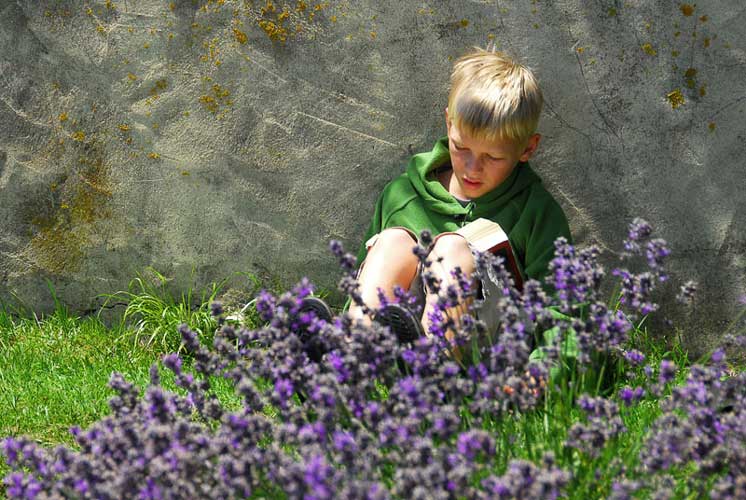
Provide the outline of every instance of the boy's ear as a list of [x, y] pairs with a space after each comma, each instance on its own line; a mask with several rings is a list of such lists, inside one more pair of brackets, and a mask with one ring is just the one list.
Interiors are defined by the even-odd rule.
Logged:
[[533, 155], [538, 147], [541, 138], [541, 134], [536, 133], [529, 137], [527, 144], [524, 149], [519, 158], [520, 162], [527, 162]]
[[450, 132], [450, 122], [448, 112], [448, 108], [446, 105], [445, 112], [445, 116], [447, 127], [447, 131]]

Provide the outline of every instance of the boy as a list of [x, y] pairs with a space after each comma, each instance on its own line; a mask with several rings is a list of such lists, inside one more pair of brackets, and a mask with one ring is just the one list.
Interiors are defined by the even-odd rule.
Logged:
[[[537, 81], [531, 71], [502, 53], [476, 48], [456, 61], [451, 76], [451, 87], [445, 112], [447, 136], [437, 141], [431, 152], [413, 155], [405, 172], [385, 187], [377, 202], [371, 223], [358, 256], [360, 292], [366, 305], [374, 310], [380, 306], [378, 288], [390, 299], [396, 285], [419, 297], [425, 308], [421, 320], [401, 305], [389, 305], [380, 310], [376, 320], [391, 326], [401, 341], [411, 341], [430, 329], [430, 314], [437, 303], [437, 295], [427, 290], [422, 281], [419, 259], [412, 251], [422, 230], [428, 229], [434, 237], [428, 258], [436, 263], [430, 268], [445, 286], [455, 281], [450, 272], [458, 265], [467, 277], [475, 272], [475, 253], [464, 238], [453, 231], [480, 217], [496, 221], [504, 229], [516, 254], [523, 278], [543, 280], [554, 253], [554, 240], [561, 235], [572, 241], [567, 220], [560, 206], [546, 190], [527, 162], [536, 151], [541, 137], [536, 131], [543, 100]], [[496, 307], [498, 285], [494, 277], [478, 275], [476, 282], [482, 299], [475, 304], [476, 313], [493, 331], [496, 326], [493, 311]], [[354, 320], [371, 321], [354, 303], [349, 310]], [[454, 318], [459, 318], [467, 303], [447, 312]]]

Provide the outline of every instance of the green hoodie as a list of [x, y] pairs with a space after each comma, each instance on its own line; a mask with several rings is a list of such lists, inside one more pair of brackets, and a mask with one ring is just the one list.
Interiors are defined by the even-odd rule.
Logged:
[[[554, 240], [561, 235], [572, 241], [566, 217], [558, 203], [543, 186], [539, 177], [527, 163], [519, 163], [507, 179], [492, 191], [469, 201], [465, 207], [433, 176], [427, 177], [430, 172], [450, 163], [448, 138], [444, 137], [437, 141], [431, 152], [416, 154], [410, 159], [406, 172], [389, 183], [384, 189], [377, 202], [372, 220], [363, 242], [385, 229], [392, 227], [405, 227], [419, 235], [422, 230], [428, 229], [435, 235], [443, 232], [452, 231], [478, 218], [486, 218], [496, 222], [505, 230], [518, 259], [524, 279], [531, 278], [542, 280], [547, 273], [548, 264], [554, 255]], [[358, 262], [362, 263], [367, 253], [364, 242], [358, 254]]]

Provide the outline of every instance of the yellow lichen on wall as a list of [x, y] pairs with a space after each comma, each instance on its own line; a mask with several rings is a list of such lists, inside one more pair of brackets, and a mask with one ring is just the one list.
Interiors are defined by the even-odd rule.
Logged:
[[209, 90], [199, 97], [199, 101], [203, 108], [214, 115], [219, 119], [223, 118], [233, 106], [233, 101], [231, 98], [231, 93], [229, 89], [216, 83], [212, 83], [212, 79], [208, 77], [204, 79], [205, 84], [210, 84]]
[[[111, 218], [112, 214], [109, 204], [112, 194], [109, 169], [102, 145], [94, 139], [90, 139], [77, 148], [81, 155], [75, 165], [71, 165], [69, 174], [59, 181], [50, 184], [50, 192], [55, 194], [55, 204], [48, 215], [37, 215], [29, 221], [35, 229], [28, 245], [23, 253], [26, 258], [33, 266], [53, 274], [67, 274], [78, 270], [96, 234], [96, 225], [101, 221]], [[62, 155], [65, 149], [57, 149], [56, 154]], [[52, 141], [56, 144], [64, 144], [57, 141]]]
[[675, 109], [679, 107], [685, 103], [685, 99], [680, 89], [675, 89], [667, 94], [666, 97], [673, 109]]
[[657, 55], [657, 52], [650, 43], [646, 43], [642, 45], [642, 50], [647, 54], [653, 56]]
[[[245, 0], [239, 8], [234, 8], [233, 12], [234, 22], [239, 25], [243, 25], [245, 20], [259, 27], [270, 40], [283, 44], [292, 38], [303, 34], [307, 26], [319, 21], [321, 13], [331, 8], [330, 2], [307, 2], [303, 0], [276, 2], [272, 0], [263, 0], [257, 1]], [[234, 26], [233, 33], [235, 40], [242, 45], [247, 43], [249, 38], [248, 34]], [[214, 0], [208, 0], [207, 4], [203, 5], [203, 12], [215, 12], [220, 8]], [[329, 15], [329, 24], [336, 23], [339, 17], [337, 13]]]
[[52, 226], [41, 227], [38, 234], [30, 242], [31, 260], [34, 266], [53, 274], [61, 274], [66, 271], [71, 272], [78, 271], [83, 254], [82, 248], [87, 244], [87, 238], [79, 233], [62, 228], [60, 223]]
[[248, 40], [248, 38], [246, 34], [240, 30], [234, 28], [233, 30], [236, 40], [241, 44], [246, 44]]

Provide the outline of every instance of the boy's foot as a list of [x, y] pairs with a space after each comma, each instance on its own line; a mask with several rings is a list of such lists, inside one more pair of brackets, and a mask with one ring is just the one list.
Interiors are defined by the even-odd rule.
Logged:
[[[333, 313], [326, 303], [321, 298], [310, 296], [306, 296], [302, 301], [294, 320], [299, 321], [302, 315], [309, 313], [313, 313], [318, 320], [323, 320], [328, 324], [332, 323], [333, 317]], [[317, 332], [316, 334], [309, 331], [307, 325], [300, 324], [298, 335], [302, 343], [305, 351], [311, 361], [318, 363], [326, 352], [326, 347]]]
[[419, 338], [424, 335], [424, 331], [420, 321], [414, 316], [410, 310], [400, 304], [392, 303], [384, 306], [375, 315], [374, 320], [383, 326], [388, 326], [396, 336], [398, 341], [402, 344], [415, 342]]
[[299, 318], [303, 313], [313, 312], [316, 316], [317, 319], [326, 321], [327, 323], [331, 323], [333, 318], [333, 313], [327, 304], [320, 298], [313, 296], [307, 296], [302, 299], [297, 315]]

